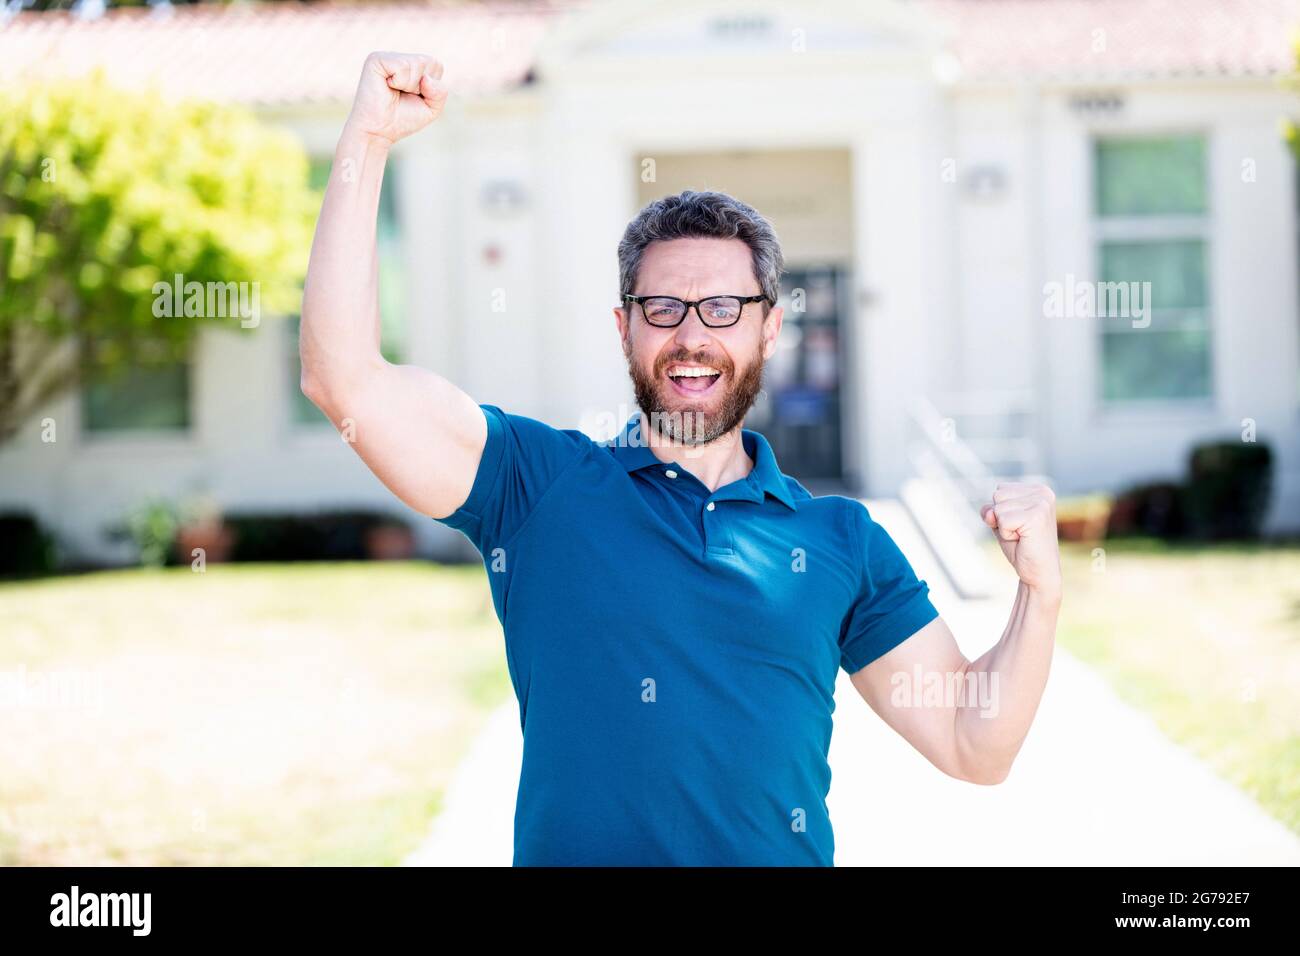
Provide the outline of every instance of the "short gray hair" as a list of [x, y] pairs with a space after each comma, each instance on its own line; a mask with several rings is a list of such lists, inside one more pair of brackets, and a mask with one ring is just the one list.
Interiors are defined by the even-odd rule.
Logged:
[[778, 239], [769, 221], [749, 205], [722, 192], [685, 190], [679, 194], [663, 197], [645, 206], [628, 225], [618, 247], [621, 295], [633, 294], [644, 250], [651, 242], [687, 238], [742, 239], [751, 249], [754, 273], [763, 293], [771, 299], [767, 309], [779, 299], [779, 281], [785, 264]]

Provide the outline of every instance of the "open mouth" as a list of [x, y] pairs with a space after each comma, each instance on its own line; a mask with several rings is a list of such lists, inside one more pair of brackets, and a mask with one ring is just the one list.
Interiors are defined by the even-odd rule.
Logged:
[[682, 395], [698, 397], [708, 394], [721, 378], [721, 373], [718, 369], [707, 366], [672, 364], [666, 371], [666, 375], [675, 390]]

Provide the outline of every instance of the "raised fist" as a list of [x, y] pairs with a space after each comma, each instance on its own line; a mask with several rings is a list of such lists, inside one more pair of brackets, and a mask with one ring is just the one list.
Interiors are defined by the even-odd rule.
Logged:
[[441, 62], [429, 56], [387, 52], [373, 52], [366, 58], [350, 114], [346, 125], [353, 130], [394, 143], [420, 130], [439, 116], [445, 104], [449, 91], [441, 82], [443, 67]]
[[1001, 549], [1021, 580], [1029, 586], [1057, 596], [1061, 591], [1061, 575], [1054, 492], [1046, 484], [1009, 482], [997, 484], [991, 502], [980, 507], [980, 515], [985, 524], [996, 532]]

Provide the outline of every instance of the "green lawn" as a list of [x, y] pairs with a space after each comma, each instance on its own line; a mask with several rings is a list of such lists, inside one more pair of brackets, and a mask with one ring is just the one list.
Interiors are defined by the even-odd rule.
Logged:
[[[1169, 737], [1195, 752], [1225, 778], [1237, 784], [1295, 832], [1300, 832], [1300, 599], [1300, 547], [1233, 545], [1176, 548], [1152, 540], [1104, 541], [1104, 561], [1098, 561], [1087, 547], [1066, 543], [1061, 551], [1065, 588], [1058, 635], [1061, 645], [1099, 670], [1126, 700], [1150, 714]], [[1004, 561], [994, 541], [989, 543], [998, 561]]]
[[[511, 696], [501, 637], [482, 568], [390, 563], [211, 566], [201, 575], [186, 568], [128, 571], [0, 584], [0, 689], [0, 864], [389, 864], [397, 862], [423, 838], [451, 772], [491, 708]], [[19, 678], [28, 690], [20, 702], [13, 696]]]
[[[398, 862], [423, 836], [453, 770], [490, 708], [511, 696], [499, 631], [482, 569], [413, 564], [253, 565], [115, 572], [0, 585], [0, 864], [385, 864]], [[1169, 736], [1193, 750], [1294, 830], [1300, 829], [1300, 548], [1215, 547], [1180, 550], [1145, 541], [1107, 542], [1104, 567], [1081, 546], [1062, 546], [1066, 587], [1058, 638], [1072, 653], [1097, 667], [1127, 700], [1150, 713]], [[31, 700], [30, 691], [57, 681], [72, 694], [59, 701]], [[29, 700], [15, 704], [12, 691], [18, 674], [27, 682]]]

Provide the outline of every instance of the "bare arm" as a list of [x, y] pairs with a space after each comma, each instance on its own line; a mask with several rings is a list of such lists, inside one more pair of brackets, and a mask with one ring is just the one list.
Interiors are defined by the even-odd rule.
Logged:
[[939, 769], [956, 778], [980, 784], [995, 784], [1004, 781], [1029, 731], [1047, 681], [1054, 644], [1061, 589], [1053, 493], [1043, 485], [1000, 485], [982, 517], [998, 531], [1001, 546], [1021, 579], [1007, 625], [998, 643], [975, 662], [967, 661], [947, 624], [940, 617], [886, 654], [851, 676], [851, 681], [872, 709]]
[[446, 90], [438, 84], [443, 69], [435, 59], [415, 55], [376, 53], [367, 58], [351, 113], [339, 140], [312, 247], [303, 298], [300, 343], [303, 392], [326, 414], [378, 478], [405, 503], [431, 517], [446, 517], [467, 499], [486, 439], [486, 421], [474, 400], [441, 376], [415, 366], [390, 364], [381, 356], [376, 221], [385, 165], [391, 145], [437, 118], [446, 100]]

